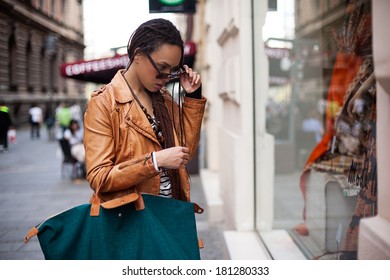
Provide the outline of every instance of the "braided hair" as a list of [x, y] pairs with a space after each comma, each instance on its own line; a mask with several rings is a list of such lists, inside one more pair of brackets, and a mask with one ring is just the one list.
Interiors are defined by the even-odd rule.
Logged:
[[174, 45], [178, 46], [181, 50], [181, 65], [183, 61], [184, 48], [184, 44], [180, 32], [169, 20], [159, 18], [147, 21], [140, 25], [132, 34], [129, 40], [127, 47], [127, 51], [130, 61], [130, 65], [133, 61], [135, 56], [136, 55], [141, 52], [153, 53], [153, 52], [158, 50], [162, 45], [167, 44]]
[[[140, 25], [133, 33], [130, 38], [127, 46], [127, 50], [130, 61], [129, 62], [129, 66], [133, 61], [135, 56], [139, 53], [145, 52], [150, 54], [158, 50], [162, 45], [167, 44], [178, 46], [181, 50], [181, 54], [180, 65], [183, 65], [184, 44], [179, 31], [171, 22], [165, 19], [160, 18], [150, 20]], [[151, 93], [145, 90], [150, 94], [155, 117], [160, 123], [164, 141], [161, 145], [165, 148], [175, 147], [173, 127], [173, 122], [170, 117], [167, 108], [165, 104], [165, 100], [160, 91]], [[179, 173], [177, 169], [167, 169], [168, 176], [169, 176], [172, 188], [172, 197], [176, 199], [185, 199], [180, 189]]]

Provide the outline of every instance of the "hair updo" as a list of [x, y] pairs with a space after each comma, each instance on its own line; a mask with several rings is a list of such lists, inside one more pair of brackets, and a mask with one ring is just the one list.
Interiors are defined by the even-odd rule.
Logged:
[[132, 34], [128, 42], [127, 49], [128, 56], [130, 60], [130, 64], [132, 63], [135, 56], [137, 53], [144, 51], [150, 54], [159, 49], [162, 45], [167, 44], [179, 46], [181, 50], [181, 65], [183, 60], [184, 44], [180, 32], [169, 20], [159, 18], [147, 21], [140, 25]]

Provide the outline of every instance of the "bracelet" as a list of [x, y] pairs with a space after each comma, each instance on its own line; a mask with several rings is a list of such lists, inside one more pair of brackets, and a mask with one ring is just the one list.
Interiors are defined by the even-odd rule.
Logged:
[[151, 154], [154, 167], [155, 167], [156, 171], [160, 172], [162, 171], [158, 166], [158, 165], [156, 157], [155, 152], [152, 152]]

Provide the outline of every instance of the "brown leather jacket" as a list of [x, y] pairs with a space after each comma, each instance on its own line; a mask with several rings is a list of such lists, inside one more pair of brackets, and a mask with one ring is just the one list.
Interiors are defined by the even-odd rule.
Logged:
[[[159, 195], [160, 177], [153, 164], [151, 157], [151, 152], [161, 150], [161, 147], [150, 124], [142, 110], [133, 97], [122, 75], [119, 71], [110, 83], [93, 93], [84, 116], [84, 142], [86, 153], [86, 159], [87, 179], [95, 193], [99, 187], [98, 196], [102, 202], [135, 192], [134, 186], [138, 192]], [[194, 157], [200, 138], [200, 131], [206, 102], [205, 98], [198, 99], [185, 97], [183, 104], [183, 136], [185, 140], [184, 146], [188, 147], [190, 151], [190, 159]], [[173, 101], [170, 94], [166, 90], [162, 90], [168, 110], [175, 123], [175, 127], [179, 128], [179, 110], [176, 103], [172, 106]], [[187, 201], [190, 201], [190, 185], [188, 175], [184, 168], [179, 170], [181, 187]], [[175, 141], [178, 146], [179, 137], [177, 129], [175, 135]]]

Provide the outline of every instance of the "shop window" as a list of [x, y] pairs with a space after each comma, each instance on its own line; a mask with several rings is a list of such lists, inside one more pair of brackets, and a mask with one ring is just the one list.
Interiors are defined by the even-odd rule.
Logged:
[[271, 28], [270, 39], [265, 38], [266, 50], [269, 60], [269, 86], [266, 130], [275, 137], [275, 191], [274, 228], [287, 230], [309, 259], [357, 259], [359, 223], [362, 218], [377, 215], [376, 120], [376, 94], [372, 48], [372, 24], [371, 1], [319, 1], [301, 0], [289, 2], [295, 4], [290, 6], [286, 4], [283, 8], [290, 7], [281, 17], [299, 12], [292, 21], [283, 26], [265, 25], [265, 29]]

